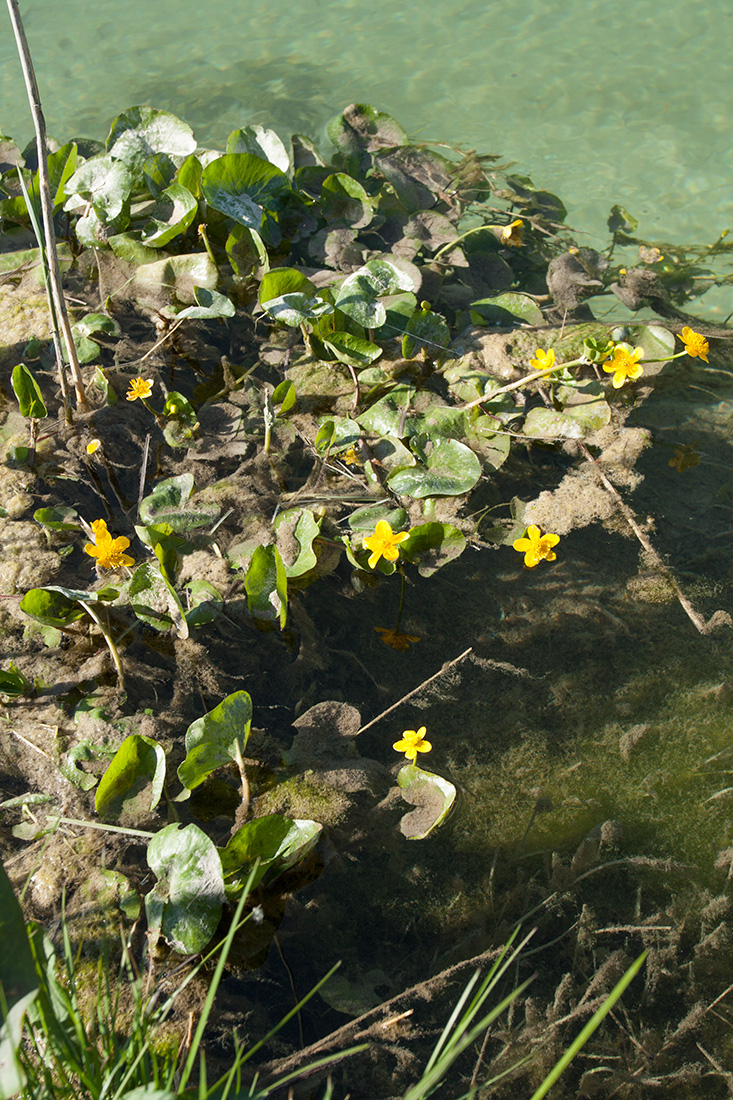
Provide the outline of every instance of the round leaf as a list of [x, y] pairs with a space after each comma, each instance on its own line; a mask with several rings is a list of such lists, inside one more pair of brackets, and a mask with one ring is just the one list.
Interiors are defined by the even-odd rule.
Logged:
[[187, 755], [178, 770], [178, 778], [189, 792], [201, 784], [216, 768], [235, 761], [244, 754], [250, 733], [252, 714], [252, 705], [250, 697], [246, 691], [238, 691], [228, 696], [216, 707], [188, 727], [185, 740]]
[[225, 154], [206, 166], [202, 176], [202, 190], [208, 204], [250, 229], [259, 230], [262, 224], [263, 210], [276, 204], [278, 199], [290, 190], [289, 180], [282, 170], [260, 157], [245, 153]]
[[147, 857], [149, 865], [159, 880], [145, 899], [149, 933], [153, 936], [162, 935], [175, 950], [184, 954], [193, 954], [202, 950], [212, 937], [220, 920], [224, 895], [224, 884], [220, 858], [212, 841], [194, 823], [181, 828], [176, 824], [168, 826], [155, 835], [149, 843]]
[[407, 495], [420, 499], [431, 496], [450, 495], [459, 495], [473, 488], [481, 476], [481, 465], [473, 450], [453, 439], [443, 439], [438, 442], [427, 456], [426, 463], [398, 469], [388, 476], [387, 482], [391, 491], [401, 495]]
[[107, 142], [107, 152], [115, 159], [127, 165], [136, 183], [142, 183], [145, 162], [156, 153], [165, 153], [171, 156], [186, 157], [195, 151], [196, 143], [192, 130], [187, 124], [171, 113], [146, 106], [135, 106], [113, 119]]

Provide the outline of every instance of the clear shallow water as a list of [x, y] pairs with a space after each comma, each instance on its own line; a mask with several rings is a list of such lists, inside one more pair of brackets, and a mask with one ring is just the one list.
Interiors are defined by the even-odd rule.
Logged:
[[[512, 159], [540, 185], [560, 194], [569, 209], [569, 223], [588, 234], [588, 244], [605, 244], [605, 222], [610, 206], [618, 201], [639, 218], [641, 234], [678, 241], [713, 240], [733, 219], [729, 125], [733, 94], [728, 48], [733, 12], [725, 0], [709, 0], [704, 10], [684, 0], [671, 0], [662, 14], [655, 0], [591, 2], [587, 0], [448, 0], [371, 0], [299, 0], [297, 6], [283, 0], [217, 0], [217, 4], [184, 0], [127, 0], [123, 7], [106, 0], [32, 0], [22, 6], [51, 134], [65, 140], [72, 136], [105, 137], [112, 116], [141, 101], [175, 111], [191, 122], [201, 143], [222, 143], [230, 129], [250, 121], [274, 126], [285, 136], [296, 129], [320, 137], [324, 123], [350, 101], [368, 101], [393, 114], [415, 136], [459, 142]], [[24, 143], [32, 133], [8, 16], [0, 13], [0, 129]]]

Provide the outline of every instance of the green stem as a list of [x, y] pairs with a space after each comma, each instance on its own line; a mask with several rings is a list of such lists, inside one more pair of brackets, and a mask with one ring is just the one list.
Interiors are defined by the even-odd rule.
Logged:
[[125, 691], [124, 678], [124, 673], [119, 653], [109, 632], [103, 624], [100, 618], [92, 608], [90, 604], [83, 600], [79, 599], [78, 602], [95, 622], [98, 626], [106, 642], [118, 675], [118, 686], [120, 691]]

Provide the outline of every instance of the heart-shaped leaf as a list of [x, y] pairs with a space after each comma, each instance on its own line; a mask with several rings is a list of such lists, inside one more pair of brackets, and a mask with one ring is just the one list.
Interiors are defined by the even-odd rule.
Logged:
[[407, 839], [421, 840], [425, 838], [444, 822], [454, 803], [457, 791], [454, 785], [438, 775], [421, 769], [412, 763], [401, 768], [397, 779], [404, 800], [417, 808], [407, 814], [400, 820], [400, 830]]
[[187, 755], [178, 769], [178, 777], [188, 792], [196, 788], [215, 770], [223, 765], [242, 760], [251, 731], [252, 707], [251, 698], [246, 691], [238, 691], [228, 696], [214, 709], [192, 723], [188, 728], [185, 739]]
[[224, 883], [220, 857], [213, 842], [194, 823], [183, 827], [173, 824], [164, 828], [150, 840], [146, 860], [159, 880], [145, 898], [149, 935], [155, 938], [161, 934], [174, 950], [183, 954], [193, 954], [203, 950], [215, 932], [220, 919], [224, 897]]
[[132, 822], [139, 819], [155, 809], [162, 795], [166, 766], [164, 749], [153, 739], [142, 734], [132, 734], [123, 741], [101, 779], [95, 798], [96, 812], [103, 818], [122, 819]]
[[433, 496], [450, 495], [459, 495], [473, 488], [481, 476], [481, 464], [472, 450], [454, 439], [441, 439], [426, 455], [426, 462], [398, 469], [389, 475], [387, 482], [392, 492], [411, 496], [420, 499]]

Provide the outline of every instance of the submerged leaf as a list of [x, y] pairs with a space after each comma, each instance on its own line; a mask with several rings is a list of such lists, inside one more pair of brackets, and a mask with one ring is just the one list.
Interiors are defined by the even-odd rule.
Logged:
[[413, 764], [407, 764], [400, 769], [397, 779], [403, 798], [416, 808], [401, 819], [400, 830], [407, 839], [424, 839], [440, 825], [444, 822], [455, 801], [457, 792], [454, 785], [440, 776], [422, 769]]

